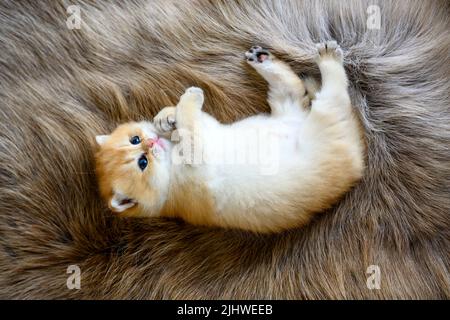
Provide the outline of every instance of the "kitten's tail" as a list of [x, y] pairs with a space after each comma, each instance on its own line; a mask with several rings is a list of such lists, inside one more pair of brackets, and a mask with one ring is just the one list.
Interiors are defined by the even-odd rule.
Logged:
[[308, 96], [311, 101], [316, 98], [315, 97], [318, 90], [319, 91], [320, 90], [320, 86], [319, 82], [315, 79], [311, 77], [307, 76], [303, 76], [302, 79]]

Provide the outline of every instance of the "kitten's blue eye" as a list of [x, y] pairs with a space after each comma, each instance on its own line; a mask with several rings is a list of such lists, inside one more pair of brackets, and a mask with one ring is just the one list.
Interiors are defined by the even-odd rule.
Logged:
[[134, 136], [130, 139], [130, 143], [134, 145], [139, 144], [141, 141], [139, 137], [140, 136]]
[[145, 155], [142, 155], [138, 160], [138, 164], [139, 168], [143, 171], [147, 166], [148, 165], [148, 161]]

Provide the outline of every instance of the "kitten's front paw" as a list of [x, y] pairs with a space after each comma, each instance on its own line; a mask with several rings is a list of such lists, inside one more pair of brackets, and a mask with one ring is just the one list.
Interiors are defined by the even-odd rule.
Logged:
[[180, 98], [180, 102], [187, 103], [192, 102], [200, 106], [200, 108], [203, 104], [204, 100], [204, 94], [202, 89], [197, 87], [189, 87], [185, 92]]
[[343, 54], [342, 50], [336, 41], [327, 41], [325, 42], [316, 44], [316, 47], [318, 51], [318, 55], [317, 58], [318, 62], [325, 59], [331, 59], [335, 60], [340, 63], [344, 62], [343, 61]]
[[166, 107], [160, 111], [153, 119], [153, 123], [156, 129], [161, 133], [165, 133], [173, 131], [176, 127], [176, 107]]
[[200, 88], [198, 87], [194, 87], [195, 86], [191, 87], [190, 86], [187, 90], [186, 88], [185, 94], [194, 95], [195, 95], [203, 97], [204, 93], [203, 95], [203, 90]]
[[258, 64], [263, 63], [272, 59], [272, 57], [271, 53], [267, 50], [259, 46], [252, 46], [245, 54], [247, 62], [251, 64]]

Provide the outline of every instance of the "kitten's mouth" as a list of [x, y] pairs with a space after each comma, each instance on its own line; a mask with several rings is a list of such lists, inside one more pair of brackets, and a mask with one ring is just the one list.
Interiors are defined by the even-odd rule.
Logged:
[[166, 157], [166, 153], [169, 148], [168, 141], [163, 138], [157, 137], [155, 137], [155, 138], [147, 140], [147, 145], [149, 149], [148, 149], [155, 158], [159, 159], [163, 159]]
[[153, 139], [148, 139], [148, 143], [147, 144], [150, 149], [152, 149], [156, 147], [158, 147], [164, 150], [164, 151], [166, 150], [166, 146], [164, 140], [162, 138], [158, 137], [157, 137]]
[[162, 139], [158, 137], [155, 142], [155, 145], [165, 151], [166, 151], [166, 147], [167, 147], [163, 139]]

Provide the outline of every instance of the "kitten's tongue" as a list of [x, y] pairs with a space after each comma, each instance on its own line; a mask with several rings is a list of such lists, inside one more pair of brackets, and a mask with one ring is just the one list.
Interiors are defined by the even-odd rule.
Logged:
[[154, 144], [158, 145], [160, 147], [165, 150], [165, 146], [166, 147], [163, 140], [159, 137], [155, 140], [154, 139]]

